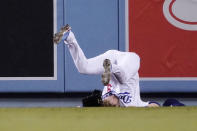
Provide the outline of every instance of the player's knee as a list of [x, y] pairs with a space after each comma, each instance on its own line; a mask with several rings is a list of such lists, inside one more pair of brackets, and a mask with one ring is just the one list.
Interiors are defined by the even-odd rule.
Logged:
[[140, 64], [140, 56], [138, 54], [134, 53], [136, 58]]

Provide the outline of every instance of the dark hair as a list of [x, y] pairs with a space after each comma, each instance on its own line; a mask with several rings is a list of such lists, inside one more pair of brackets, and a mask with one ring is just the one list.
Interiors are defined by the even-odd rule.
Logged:
[[82, 99], [83, 107], [98, 107], [103, 105], [102, 98], [101, 99], [102, 92], [99, 90], [95, 90], [91, 93], [92, 94]]

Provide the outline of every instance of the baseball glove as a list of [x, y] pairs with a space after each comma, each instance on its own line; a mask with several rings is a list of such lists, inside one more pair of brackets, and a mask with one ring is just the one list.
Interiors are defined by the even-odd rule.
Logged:
[[99, 107], [103, 105], [102, 99], [101, 98], [102, 92], [99, 90], [94, 90], [91, 94], [91, 95], [86, 97], [82, 99], [83, 107]]

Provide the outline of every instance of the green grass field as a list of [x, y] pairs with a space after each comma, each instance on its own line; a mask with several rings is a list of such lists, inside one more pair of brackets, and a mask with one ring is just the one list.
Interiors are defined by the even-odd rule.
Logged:
[[197, 107], [171, 107], [167, 108], [161, 107], [163, 108], [0, 108], [0, 131], [197, 131]]

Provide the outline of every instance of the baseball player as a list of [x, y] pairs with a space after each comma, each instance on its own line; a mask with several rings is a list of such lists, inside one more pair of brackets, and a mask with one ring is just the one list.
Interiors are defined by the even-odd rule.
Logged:
[[54, 36], [54, 43], [58, 43], [63, 39], [65, 44], [67, 45], [75, 65], [79, 72], [83, 74], [98, 74], [102, 76], [102, 82], [104, 85], [100, 101], [98, 100], [101, 104], [99, 105], [106, 106], [128, 107], [132, 106], [133, 107], [158, 107], [159, 105], [158, 103], [154, 102], [145, 102], [141, 100], [140, 95], [139, 77], [138, 72], [140, 65], [140, 58], [136, 53], [132, 52], [123, 52], [115, 50], [110, 50], [100, 55], [93, 58], [87, 59], [79, 45], [69, 25], [67, 25], [61, 29], [61, 31]]

